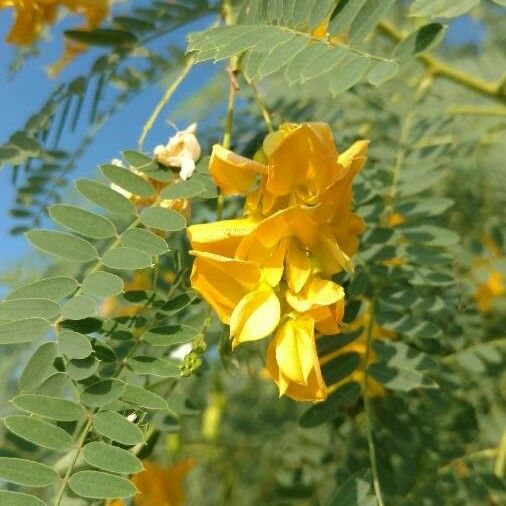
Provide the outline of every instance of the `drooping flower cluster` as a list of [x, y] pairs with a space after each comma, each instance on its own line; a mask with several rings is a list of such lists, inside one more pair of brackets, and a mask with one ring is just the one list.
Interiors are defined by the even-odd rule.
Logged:
[[363, 230], [363, 222], [352, 210], [352, 180], [365, 161], [368, 141], [358, 141], [340, 155], [336, 149], [329, 125], [322, 123], [283, 124], [278, 132], [268, 134], [254, 160], [242, 157], [218, 145], [214, 146], [210, 164], [210, 172], [224, 195], [244, 195], [246, 199], [243, 218], [188, 227], [193, 252], [196, 257], [191, 278], [193, 286], [215, 310], [221, 321], [230, 326], [230, 336], [233, 348], [244, 342], [259, 340], [273, 334], [267, 353], [267, 369], [281, 392], [297, 400], [319, 401], [327, 397], [327, 389], [322, 376], [316, 348], [317, 335], [331, 335], [339, 332], [344, 310], [344, 289], [330, 278], [339, 271], [352, 269], [351, 258], [358, 248], [358, 234]]
[[[82, 15], [85, 20], [84, 29], [89, 30], [97, 27], [105, 19], [109, 10], [109, 0], [0, 0], [0, 9], [12, 8], [15, 12], [15, 21], [6, 39], [8, 43], [22, 46], [34, 43], [40, 36], [44, 27], [52, 25], [56, 22], [60, 7], [64, 7], [74, 14]], [[86, 49], [85, 45], [70, 40], [66, 42], [65, 52], [60, 61], [51, 67], [50, 72], [55, 74], [75, 56]]]

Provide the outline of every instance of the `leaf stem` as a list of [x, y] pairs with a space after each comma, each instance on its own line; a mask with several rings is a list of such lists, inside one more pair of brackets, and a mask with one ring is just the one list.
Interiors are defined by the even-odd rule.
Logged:
[[139, 151], [143, 152], [144, 143], [145, 139], [161, 112], [192, 68], [194, 63], [193, 57], [189, 57], [186, 61], [179, 74], [175, 80], [169, 85], [160, 101], [158, 103], [147, 121], [144, 125], [138, 141], [138, 145]]
[[371, 301], [371, 310], [370, 319], [367, 331], [365, 355], [365, 365], [364, 369], [362, 391], [364, 402], [364, 406], [366, 418], [366, 431], [373, 485], [378, 506], [384, 506], [384, 502], [383, 502], [376, 457], [376, 452], [372, 428], [371, 417], [372, 411], [368, 394], [368, 382], [369, 378], [368, 369], [369, 360], [372, 340], [372, 333], [374, 322], [374, 301]]
[[243, 71], [242, 73], [243, 77], [250, 88], [261, 112], [264, 121], [268, 131], [272, 133], [274, 130], [270, 113], [269, 112], [253, 81], [253, 80], [248, 77]]
[[91, 427], [93, 418], [90, 416], [87, 423], [83, 427], [80, 435], [77, 442], [77, 447], [75, 453], [63, 479], [62, 484], [55, 500], [55, 506], [60, 506], [69, 480], [85, 442], [87, 436]]
[[[474, 77], [461, 70], [452, 67], [440, 60], [428, 54], [419, 54], [418, 58], [425, 66], [430, 74], [435, 77], [439, 77], [453, 82], [462, 86], [483, 96], [497, 100], [502, 102], [506, 102], [506, 94], [502, 88], [501, 83], [491, 83]], [[404, 38], [402, 33], [396, 29], [393, 25], [385, 21], [379, 23], [378, 28], [380, 32], [395, 42], [400, 42]]]
[[[238, 70], [236, 57], [230, 60], [230, 65], [226, 68], [229, 78], [229, 92], [227, 104], [227, 109], [223, 139], [222, 144], [225, 149], [230, 149], [234, 116], [234, 112], [237, 93], [239, 89], [239, 85], [236, 76]], [[217, 221], [221, 220], [223, 215], [224, 199], [224, 194], [220, 191], [217, 201], [216, 216]]]

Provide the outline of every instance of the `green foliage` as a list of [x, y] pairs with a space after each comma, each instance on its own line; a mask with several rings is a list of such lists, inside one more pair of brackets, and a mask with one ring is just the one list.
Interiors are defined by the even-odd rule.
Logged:
[[[506, 314], [503, 299], [494, 296], [482, 314], [476, 304], [492, 271], [506, 277], [504, 227], [504, 116], [498, 84], [487, 81], [502, 65], [503, 30], [496, 14], [503, 2], [416, 0], [410, 4], [364, 0], [238, 0], [211, 8], [204, 0], [177, 3], [154, 1], [143, 7], [124, 5], [108, 25], [95, 30], [66, 32], [69, 38], [100, 49], [88, 73], [57, 87], [44, 105], [0, 149], [0, 163], [11, 172], [17, 192], [11, 215], [21, 223], [13, 232], [21, 234], [52, 263], [41, 276], [22, 277], [0, 303], [1, 371], [4, 375], [0, 468], [0, 503], [25, 506], [104, 505], [106, 499], [134, 497], [136, 490], [130, 478], [143, 470], [143, 458], [165, 463], [193, 456], [198, 466], [188, 479], [188, 504], [299, 504], [419, 506], [501, 504], [504, 500], [504, 332]], [[335, 277], [346, 290], [345, 326], [339, 335], [319, 337], [317, 346], [330, 396], [323, 402], [302, 406], [277, 396], [264, 377], [264, 351], [254, 343], [231, 353], [226, 330], [190, 287], [191, 260], [185, 235], [186, 224], [215, 221], [217, 201], [226, 218], [234, 216], [241, 202], [220, 198], [207, 169], [209, 158], [203, 155], [193, 176], [185, 182], [143, 150], [124, 149], [125, 168], [110, 162], [100, 165], [100, 182], [90, 175], [74, 183], [81, 200], [60, 201], [70, 174], [101, 125], [144, 89], [183, 66], [181, 48], [154, 48], [153, 41], [208, 14], [206, 29], [189, 35], [187, 53], [196, 62], [229, 61], [232, 90], [238, 93], [231, 143], [235, 152], [254, 157], [267, 130], [260, 119], [268, 115], [276, 127], [284, 122], [328, 121], [340, 150], [359, 138], [371, 139], [369, 159], [353, 186], [355, 207], [366, 223], [353, 273]], [[197, 132], [205, 155], [222, 134], [215, 125], [227, 96], [212, 82], [191, 96], [185, 108], [204, 119]], [[445, 33], [444, 21], [472, 10], [487, 27], [487, 39], [475, 49], [438, 47]], [[71, 149], [58, 149], [63, 131], [86, 131]], [[191, 199], [192, 216], [173, 209], [166, 200]], [[479, 66], [487, 82], [473, 75]]]

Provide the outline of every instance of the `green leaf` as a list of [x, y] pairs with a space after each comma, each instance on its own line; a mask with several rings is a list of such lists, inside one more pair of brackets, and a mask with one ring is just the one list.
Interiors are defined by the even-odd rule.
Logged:
[[353, 352], [344, 353], [336, 357], [322, 366], [322, 373], [324, 380], [327, 385], [333, 385], [352, 373], [359, 366], [361, 358], [359, 353]]
[[58, 354], [56, 343], [52, 342], [48, 342], [41, 345], [32, 355], [24, 369], [19, 381], [19, 387], [21, 391], [30, 391], [34, 389], [55, 372], [57, 372], [53, 364]]
[[134, 229], [131, 229], [124, 232], [121, 237], [122, 244], [126, 247], [142, 251], [151, 256], [156, 256], [161, 255], [169, 251], [169, 247], [165, 240], [148, 230], [138, 228]]
[[116, 379], [107, 379], [92, 384], [85, 389], [81, 394], [80, 398], [83, 403], [90, 407], [99, 407], [117, 400], [123, 393], [125, 386], [124, 382]]
[[11, 402], [17, 407], [27, 412], [44, 417], [59, 421], [76, 421], [81, 419], [85, 413], [84, 408], [75, 402], [65, 399], [43, 395], [27, 394], [22, 394], [13, 398]]
[[395, 205], [395, 211], [408, 216], [411, 218], [418, 218], [441, 215], [453, 205], [453, 200], [446, 198], [431, 198], [415, 199], [410, 199], [402, 200]]
[[450, 18], [460, 16], [464, 14], [479, 4], [479, 0], [416, 0], [411, 4], [409, 12], [410, 16], [438, 18], [436, 17]]
[[53, 397], [62, 396], [66, 388], [69, 384], [67, 374], [62, 372], [58, 372], [51, 375], [45, 380], [36, 388], [35, 393], [39, 395], [45, 395]]
[[87, 336], [70, 330], [62, 330], [59, 336], [59, 345], [63, 354], [70, 359], [83, 359], [89, 357], [93, 350], [90, 342]]
[[392, 342], [381, 340], [376, 340], [373, 345], [377, 356], [378, 362], [369, 366], [369, 371], [372, 376], [386, 387], [394, 390], [407, 391], [418, 388], [437, 388], [438, 386], [432, 379], [425, 374], [425, 371], [435, 368], [435, 363], [425, 354], [400, 342]]
[[366, 498], [371, 488], [371, 474], [368, 468], [356, 472], [347, 479], [338, 489], [329, 500], [326, 504], [326, 506], [360, 506], [362, 501]]
[[137, 356], [139, 357], [134, 357], [128, 360], [127, 364], [130, 369], [140, 374], [146, 374], [163, 377], [179, 378], [181, 374], [179, 364], [175, 361], [155, 357], [145, 356]]
[[107, 239], [115, 236], [117, 232], [113, 223], [108, 219], [86, 210], [73, 206], [61, 204], [56, 204], [49, 207], [49, 215], [53, 221], [72, 231], [93, 239]]
[[89, 464], [103, 470], [121, 474], [134, 474], [143, 470], [143, 466], [140, 460], [134, 455], [126, 450], [107, 444], [100, 442], [92, 442], [83, 447], [83, 457]]
[[391, 79], [396, 76], [400, 69], [399, 63], [393, 61], [376, 62], [371, 69], [368, 74], [368, 82], [374, 86], [378, 86]]
[[125, 190], [135, 195], [145, 198], [151, 197], [156, 194], [154, 187], [144, 178], [127, 169], [122, 168], [111, 164], [100, 165], [100, 169], [104, 176], [110, 180], [113, 183]]
[[204, 192], [204, 188], [202, 184], [196, 179], [192, 178], [185, 181], [182, 181], [168, 186], [162, 190], [161, 195], [163, 198], [170, 199], [191, 198], [199, 195]]
[[141, 213], [139, 219], [145, 226], [166, 231], [176, 231], [183, 230], [186, 226], [186, 221], [183, 215], [180, 213], [171, 209], [167, 209], [159, 207], [145, 208]]
[[339, 71], [334, 73], [333, 77], [331, 77], [329, 87], [331, 94], [335, 96], [347, 90], [359, 82], [366, 73], [370, 64], [369, 60], [361, 56], [355, 55], [347, 56], [344, 61], [339, 67]]
[[96, 315], [98, 310], [96, 301], [92, 298], [86, 295], [79, 295], [69, 300], [63, 305], [61, 313], [63, 319], [79, 320]]
[[76, 187], [79, 193], [87, 199], [105, 209], [111, 213], [124, 216], [131, 216], [136, 214], [135, 206], [131, 201], [121, 194], [102, 184], [91, 180], [81, 179], [76, 181]]
[[341, 407], [354, 404], [359, 398], [361, 390], [359, 384], [354, 382], [345, 383], [345, 384], [329, 395], [325, 401], [314, 405], [304, 413], [299, 422], [301, 426], [307, 428], [314, 427], [332, 420], [340, 415]]
[[46, 278], [20, 287], [16, 289], [7, 296], [7, 300], [31, 298], [39, 298], [48, 299], [56, 302], [73, 293], [78, 288], [79, 284], [74, 278], [62, 276]]
[[139, 406], [145, 409], [156, 410], [167, 410], [168, 406], [167, 402], [162, 397], [155, 393], [135, 385], [127, 384], [124, 392], [121, 397], [122, 400]]
[[127, 247], [116, 247], [106, 252], [102, 259], [102, 264], [109, 268], [121, 270], [136, 270], [151, 267], [152, 263], [151, 257], [144, 252], [139, 250]]
[[80, 381], [90, 377], [94, 375], [98, 368], [99, 362], [94, 356], [90, 356], [84, 359], [73, 359], [68, 362], [66, 367], [68, 375], [72, 379], [76, 381]]
[[24, 493], [2, 490], [0, 490], [0, 504], [7, 506], [48, 506], [43, 501], [33, 496]]
[[395, 3], [395, 0], [367, 0], [360, 10], [357, 15], [353, 20], [351, 24], [348, 37], [351, 42], [354, 43], [362, 41], [372, 32], [383, 16], [385, 16]]
[[340, 0], [336, 8], [330, 21], [328, 30], [330, 34], [339, 34], [344, 31], [346, 31], [362, 8], [366, 2], [366, 0]]
[[158, 170], [158, 166], [156, 162], [152, 158], [145, 155], [139, 152], [134, 151], [130, 150], [122, 151], [122, 155], [127, 162], [133, 167], [143, 172], [150, 172]]
[[46, 334], [51, 328], [51, 324], [46, 320], [39, 318], [30, 318], [1, 324], [0, 325], [0, 344], [12, 344], [32, 342]]
[[200, 332], [196, 329], [187, 325], [168, 325], [160, 327], [153, 328], [146, 332], [142, 336], [142, 340], [154, 346], [164, 346], [164, 347], [186, 343], [190, 342], [200, 335]]
[[64, 32], [65, 36], [80, 43], [88, 45], [97, 46], [116, 47], [131, 46], [137, 44], [138, 40], [136, 36], [128, 31], [115, 29], [98, 28], [90, 31], [78, 30], [69, 30]]
[[118, 413], [113, 411], [104, 411], [98, 413], [95, 417], [93, 424], [96, 431], [100, 434], [121, 444], [131, 446], [143, 443], [144, 439], [142, 431], [133, 423]]
[[31, 244], [37, 248], [55, 257], [74, 262], [85, 263], [98, 259], [98, 253], [95, 247], [87, 241], [79, 237], [66, 233], [48, 230], [37, 229], [27, 232], [26, 235]]
[[405, 368], [399, 368], [391, 367], [383, 363], [377, 363], [370, 365], [368, 369], [371, 376], [386, 387], [393, 390], [408, 391], [419, 388], [437, 388], [437, 384], [423, 374], [417, 371]]
[[408, 59], [438, 44], [442, 39], [445, 33], [446, 27], [438, 23], [430, 23], [412, 32], [396, 46], [393, 53], [393, 57], [398, 60], [403, 61]]
[[118, 276], [109, 272], [99, 271], [91, 274], [85, 278], [82, 284], [82, 289], [83, 293], [101, 297], [106, 297], [118, 295], [123, 292], [124, 286], [123, 280]]
[[406, 238], [414, 242], [421, 243], [426, 246], [437, 246], [448, 247], [456, 244], [460, 241], [458, 234], [454, 231], [432, 225], [420, 225], [416, 227], [404, 228], [403, 227], [402, 232], [406, 237]]
[[4, 480], [8, 482], [30, 487], [46, 487], [55, 483], [59, 478], [58, 474], [49, 466], [23, 459], [15, 458], [0, 457], [0, 479]]
[[21, 438], [44, 448], [57, 451], [65, 451], [71, 448], [73, 441], [72, 437], [64, 430], [61, 428], [27, 415], [13, 415], [5, 418], [4, 422], [9, 431]]
[[23, 319], [32, 317], [50, 320], [56, 317], [60, 313], [60, 308], [58, 304], [48, 299], [28, 298], [26, 299], [17, 299], [0, 302], [0, 320], [10, 321]]
[[96, 471], [80, 471], [71, 476], [69, 484], [73, 492], [80, 496], [90, 498], [122, 498], [131, 497], [135, 495], [137, 491], [133, 484], [127, 479], [110, 474]]
[[160, 309], [163, 313], [170, 315], [175, 314], [179, 312], [188, 307], [191, 303], [197, 299], [197, 294], [192, 291], [188, 291], [190, 292], [183, 293], [171, 299], [164, 304]]

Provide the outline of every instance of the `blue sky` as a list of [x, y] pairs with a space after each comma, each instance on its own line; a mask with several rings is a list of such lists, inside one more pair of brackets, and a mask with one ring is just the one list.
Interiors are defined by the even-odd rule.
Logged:
[[[56, 60], [61, 50], [61, 29], [76, 25], [75, 18], [60, 23], [58, 30], [50, 41], [41, 44], [41, 55], [28, 61], [26, 66], [11, 80], [7, 79], [7, 63], [11, 60], [12, 50], [3, 40], [11, 23], [11, 12], [0, 10], [0, 96], [0, 143], [5, 142], [10, 134], [23, 126], [27, 118], [37, 110], [45, 101], [56, 83], [45, 74], [45, 66]], [[163, 91], [161, 87], [155, 86], [146, 90], [115, 116], [100, 132], [92, 146], [81, 160], [77, 169], [73, 174], [74, 177], [92, 174], [97, 165], [118, 156], [120, 150], [134, 147], [143, 124], [158, 101]], [[13, 205], [14, 191], [11, 182], [10, 168], [2, 168], [0, 172], [0, 266], [5, 269], [6, 264], [19, 260], [29, 250], [24, 237], [14, 237], [9, 234], [9, 230], [15, 223], [9, 215], [9, 208]], [[478, 42], [483, 35], [482, 27], [467, 16], [454, 21], [450, 26], [447, 35], [447, 42], [455, 44], [466, 42]], [[211, 77], [215, 70], [208, 65], [193, 70], [173, 99], [172, 107], [189, 97]], [[170, 115], [170, 107], [164, 111], [153, 129], [146, 143], [146, 148], [150, 149], [154, 145], [165, 141], [172, 132], [165, 121]], [[88, 71], [93, 53], [81, 57], [62, 73], [59, 79], [66, 81], [73, 76]], [[186, 28], [175, 31], [170, 37], [173, 42], [183, 45], [187, 31], [202, 29], [210, 20], [203, 20], [193, 25], [190, 30]], [[75, 142], [75, 136], [63, 134], [61, 145]], [[179, 129], [184, 127], [194, 118], [188, 116], [178, 123]]]

